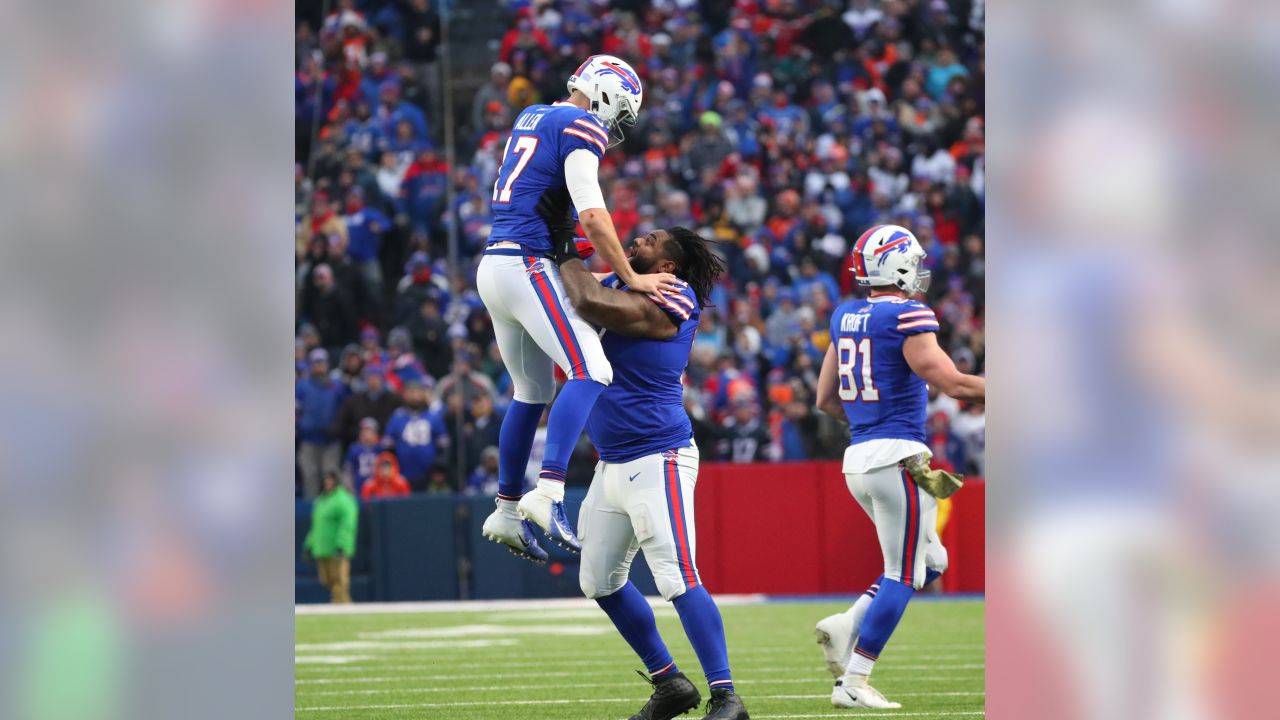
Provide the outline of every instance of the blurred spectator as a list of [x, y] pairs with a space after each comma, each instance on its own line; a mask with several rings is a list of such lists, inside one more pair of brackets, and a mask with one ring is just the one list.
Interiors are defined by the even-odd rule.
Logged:
[[319, 264], [313, 272], [313, 292], [303, 296], [303, 317], [314, 324], [324, 345], [328, 347], [339, 347], [356, 341], [356, 314], [354, 302], [346, 290], [337, 285], [332, 268], [327, 264]]
[[926, 423], [926, 434], [927, 440], [936, 462], [945, 462], [958, 469], [959, 472], [965, 472], [965, 449], [960, 439], [952, 431], [950, 418], [944, 412], [938, 412], [928, 416]]
[[965, 462], [962, 467], [964, 472], [984, 475], [985, 463], [985, 406], [966, 402], [961, 412], [953, 421], [951, 425], [952, 431], [963, 445]]
[[496, 396], [496, 388], [493, 381], [487, 376], [475, 370], [473, 365], [474, 359], [469, 352], [461, 352], [456, 355], [453, 365], [453, 370], [440, 381], [439, 388], [439, 393], [442, 400], [447, 400], [449, 396], [464, 389], [468, 395], [479, 393], [488, 395], [492, 398]]
[[[433, 8], [430, 0], [409, 0], [402, 14], [404, 34], [404, 57], [412, 66], [413, 72], [426, 91], [433, 120], [438, 122], [440, 118], [440, 90], [441, 86], [438, 56], [438, 49], [440, 38], [440, 18]], [[426, 138], [426, 132], [421, 133]]]
[[958, 401], [948, 396], [941, 394], [935, 386], [928, 386], [928, 402], [926, 406], [926, 413], [928, 417], [933, 417], [940, 412], [949, 422], [954, 422], [960, 411], [960, 405]]
[[454, 487], [449, 483], [448, 476], [444, 468], [436, 467], [431, 469], [426, 489], [426, 492], [430, 494], [450, 494], [454, 492]]
[[433, 381], [413, 351], [412, 342], [408, 331], [401, 327], [395, 327], [388, 335], [388, 347], [389, 365], [388, 379], [393, 389], [401, 389], [411, 382], [420, 382]]
[[398, 283], [395, 319], [394, 325], [405, 325], [416, 315], [420, 313], [423, 303], [429, 300], [434, 300], [439, 308], [446, 293], [446, 286], [434, 276], [429, 257], [425, 252], [415, 252], [406, 265], [406, 276]]
[[524, 54], [533, 53], [539, 53], [549, 56], [552, 49], [547, 35], [541, 30], [536, 28], [531, 20], [527, 17], [521, 17], [511, 29], [503, 36], [499, 53], [500, 60], [505, 63], [511, 63], [514, 52], [520, 51]]
[[395, 454], [391, 452], [381, 452], [376, 459], [376, 471], [371, 479], [365, 485], [360, 494], [361, 499], [365, 501], [409, 496], [411, 492], [410, 485], [400, 473], [399, 468]]
[[386, 425], [384, 444], [393, 448], [401, 471], [414, 491], [422, 491], [426, 489], [429, 472], [436, 463], [438, 450], [447, 447], [448, 435], [440, 413], [430, 410], [431, 394], [426, 384], [419, 380], [411, 380], [405, 384], [404, 406], [395, 411]]
[[344, 465], [347, 482], [356, 495], [361, 495], [365, 483], [373, 476], [378, 455], [382, 452], [378, 421], [368, 416], [361, 421], [358, 439], [348, 447]]
[[788, 347], [791, 339], [801, 332], [801, 316], [803, 311], [797, 308], [795, 303], [796, 293], [791, 287], [778, 289], [777, 296], [777, 305], [769, 316], [765, 324], [766, 330], [765, 339], [769, 345], [780, 348]]
[[493, 396], [487, 392], [471, 393], [469, 406], [466, 411], [458, 439], [464, 449], [463, 459], [465, 468], [473, 468], [479, 465], [481, 458], [481, 453], [484, 448], [498, 445], [502, 416], [495, 411]]
[[390, 220], [376, 208], [366, 207], [364, 201], [365, 192], [360, 187], [354, 187], [347, 196], [346, 214], [342, 217], [347, 225], [349, 242], [347, 252], [359, 272], [366, 291], [371, 301], [370, 316], [377, 317], [378, 303], [383, 293], [383, 283], [380, 256], [382, 237], [391, 226]]
[[342, 385], [345, 391], [344, 396], [363, 391], [365, 385], [363, 377], [363, 361], [360, 346], [353, 343], [344, 347], [340, 355], [339, 365], [331, 373], [331, 378]]
[[758, 403], [753, 399], [742, 399], [734, 402], [732, 414], [725, 419], [719, 431], [719, 441], [716, 459], [738, 463], [765, 461], [770, 459], [770, 446], [773, 440], [768, 428], [760, 422]]
[[332, 603], [350, 603], [349, 584], [350, 557], [354, 556], [359, 512], [357, 502], [349, 489], [342, 483], [336, 470], [325, 470], [322, 491], [313, 503], [310, 528], [303, 544], [306, 555], [316, 563], [320, 581], [330, 591]]
[[480, 463], [469, 476], [465, 494], [469, 496], [495, 497], [498, 491], [498, 470], [499, 450], [495, 444], [484, 448], [480, 454]]
[[305, 252], [313, 238], [327, 239], [330, 235], [336, 235], [345, 238], [347, 234], [346, 224], [336, 207], [331, 203], [327, 192], [316, 192], [312, 199], [312, 206], [309, 218], [298, 225], [298, 230], [296, 239], [298, 256], [302, 256]]
[[[508, 89], [512, 75], [512, 70], [510, 65], [504, 62], [497, 62], [490, 68], [490, 81], [479, 88], [475, 94], [472, 107], [472, 119], [473, 129], [479, 129], [485, 127], [485, 114], [507, 107]], [[499, 108], [492, 108], [492, 103], [497, 103]]]
[[439, 303], [435, 298], [429, 297], [421, 305], [418, 314], [408, 321], [406, 328], [411, 338], [414, 351], [418, 357], [423, 359], [426, 372], [434, 377], [442, 377], [448, 373], [452, 362], [453, 351], [449, 336], [449, 327], [440, 314]]
[[344, 387], [329, 376], [329, 354], [322, 348], [315, 348], [309, 355], [309, 373], [296, 382], [295, 396], [297, 419], [297, 432], [300, 442], [298, 465], [302, 480], [302, 497], [313, 498], [320, 492], [322, 474], [331, 471], [338, 472], [342, 446], [331, 431], [344, 395]]
[[340, 408], [331, 433], [342, 442], [349, 445], [357, 440], [358, 433], [362, 431], [364, 419], [373, 420], [377, 428], [385, 427], [395, 409], [402, 404], [398, 395], [386, 387], [386, 381], [382, 374], [386, 370], [380, 365], [368, 365], [363, 371], [364, 389], [346, 397]]

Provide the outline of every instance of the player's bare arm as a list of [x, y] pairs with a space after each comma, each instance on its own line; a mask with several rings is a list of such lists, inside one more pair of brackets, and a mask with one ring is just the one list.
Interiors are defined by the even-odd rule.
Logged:
[[[603, 287], [580, 259], [569, 259], [560, 266], [562, 280], [570, 300], [581, 316], [589, 322], [615, 332], [630, 336], [663, 340], [673, 337], [678, 329], [677, 324], [672, 316], [662, 310], [653, 302], [641, 294]], [[631, 269], [624, 256], [623, 265]], [[654, 277], [651, 275], [640, 275], [636, 277]]]
[[604, 208], [592, 208], [580, 213], [579, 220], [587, 237], [607, 264], [616, 271], [622, 282], [639, 293], [659, 292], [664, 289], [673, 291], [678, 290], [675, 276], [668, 273], [658, 273], [647, 275], [638, 275], [631, 269], [609, 213]]
[[[938, 344], [936, 333], [928, 332], [908, 337], [903, 346], [903, 354], [913, 372], [944, 394], [959, 400], [983, 403], [985, 399], [985, 378], [978, 376], [961, 373], [947, 354]], [[822, 369], [826, 372], [826, 363]], [[821, 384], [819, 392], [821, 397]]]
[[847, 421], [844, 410], [838, 395], [838, 377], [836, 353], [834, 344], [828, 348], [821, 367], [816, 392], [816, 408], [842, 421]]

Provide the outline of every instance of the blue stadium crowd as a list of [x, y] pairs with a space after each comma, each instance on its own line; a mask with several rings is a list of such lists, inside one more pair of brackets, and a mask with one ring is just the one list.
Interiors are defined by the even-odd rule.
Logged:
[[[344, 468], [358, 489], [371, 479], [378, 454], [390, 451], [413, 492], [496, 491], [496, 432], [512, 388], [474, 284], [474, 270], [490, 228], [490, 194], [510, 124], [523, 107], [562, 99], [565, 79], [591, 53], [612, 53], [630, 61], [645, 82], [640, 121], [601, 163], [601, 183], [620, 237], [626, 239], [657, 227], [684, 225], [716, 240], [729, 270], [704, 312], [686, 376], [686, 402], [704, 459], [737, 462], [839, 458], [849, 438], [842, 424], [813, 410], [813, 393], [835, 303], [858, 292], [848, 268], [852, 240], [875, 223], [895, 223], [911, 229], [926, 248], [933, 281], [926, 300], [944, 321], [939, 341], [965, 373], [984, 371], [984, 20], [981, 0], [792, 0], [510, 1], [503, 4], [510, 20], [486, 79], [458, 114], [458, 167], [447, 165], [441, 142], [440, 15], [431, 0], [339, 0], [324, 14], [317, 2], [299, 2], [296, 75], [297, 427], [300, 495], [314, 496], [324, 469]], [[984, 409], [934, 396], [927, 421], [936, 466], [983, 473]], [[571, 465], [570, 483], [588, 482], [594, 457], [585, 440]], [[459, 266], [448, 267], [449, 230], [459, 238]], [[449, 207], [445, 190], [451, 181], [457, 194]]]

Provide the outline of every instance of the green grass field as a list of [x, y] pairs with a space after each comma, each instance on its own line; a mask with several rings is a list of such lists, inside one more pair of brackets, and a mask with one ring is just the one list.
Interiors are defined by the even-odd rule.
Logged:
[[[435, 719], [464, 720], [595, 720], [627, 718], [642, 706], [651, 690], [634, 672], [641, 664], [601, 612], [592, 605], [559, 603], [548, 606], [508, 604], [454, 612], [365, 612], [314, 615], [302, 610], [297, 617], [296, 717], [306, 720], [352, 719], [369, 720]], [[979, 600], [913, 602], [874, 672], [873, 683], [904, 708], [890, 711], [838, 710], [829, 703], [831, 683], [811, 631], [816, 620], [848, 606], [835, 603], [734, 603], [727, 599], [721, 604], [736, 687], [754, 719], [865, 716], [928, 718], [982, 717], [984, 705], [983, 603]], [[674, 611], [667, 604], [655, 608], [659, 627], [678, 664], [707, 698], [704, 679]]]

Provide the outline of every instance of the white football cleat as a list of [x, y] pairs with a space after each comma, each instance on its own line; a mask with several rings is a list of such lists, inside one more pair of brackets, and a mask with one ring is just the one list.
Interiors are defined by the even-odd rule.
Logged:
[[852, 620], [847, 612], [841, 612], [827, 617], [817, 623], [814, 633], [818, 644], [822, 647], [827, 667], [829, 671], [836, 680], [841, 678], [850, 659], [854, 643]]
[[840, 680], [837, 680], [831, 696], [831, 701], [834, 707], [841, 708], [899, 709], [903, 706], [899, 703], [888, 701], [879, 691], [869, 685], [864, 678], [851, 680], [851, 676], [846, 676]]
[[563, 501], [554, 498], [536, 489], [523, 495], [517, 507], [519, 515], [540, 527], [552, 541], [561, 547], [575, 554], [580, 553], [581, 546], [573, 528], [568, 520]]
[[488, 517], [482, 526], [482, 535], [489, 540], [508, 546], [513, 554], [538, 564], [545, 564], [549, 558], [547, 552], [540, 548], [534, 537], [529, 521], [507, 515], [500, 507]]

